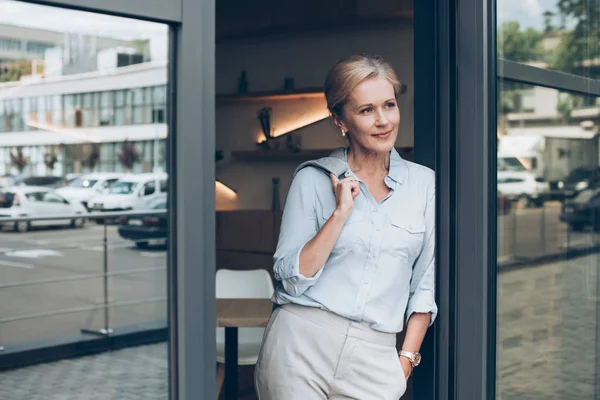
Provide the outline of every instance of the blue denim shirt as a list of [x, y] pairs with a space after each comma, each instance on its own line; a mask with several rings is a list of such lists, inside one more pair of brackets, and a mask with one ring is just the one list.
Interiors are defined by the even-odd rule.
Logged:
[[433, 171], [425, 167], [402, 159], [395, 149], [391, 151], [389, 172], [384, 183], [391, 189], [389, 195], [377, 203], [365, 185], [349, 169], [346, 159], [347, 149], [338, 149], [330, 155], [341, 169], [335, 175], [352, 176], [360, 182], [360, 192], [355, 201], [353, 210], [324, 266], [312, 277], [306, 277], [299, 273], [299, 256], [305, 244], [311, 240], [332, 214], [336, 206], [336, 201], [327, 169], [318, 168], [312, 163], [306, 163], [296, 171], [286, 200], [279, 239], [274, 258], [274, 273], [278, 283], [273, 298], [274, 302], [280, 304], [292, 303], [324, 309], [351, 320], [361, 322], [378, 331], [396, 333], [401, 331], [412, 313], [432, 313], [431, 324], [437, 313], [434, 294], [435, 284], [435, 176]]

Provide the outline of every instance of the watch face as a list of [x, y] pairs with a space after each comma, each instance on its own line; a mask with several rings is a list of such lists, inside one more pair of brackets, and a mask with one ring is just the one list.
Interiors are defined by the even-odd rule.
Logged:
[[419, 365], [421, 361], [421, 357], [420, 353], [416, 353], [414, 359], [414, 364], [415, 366]]

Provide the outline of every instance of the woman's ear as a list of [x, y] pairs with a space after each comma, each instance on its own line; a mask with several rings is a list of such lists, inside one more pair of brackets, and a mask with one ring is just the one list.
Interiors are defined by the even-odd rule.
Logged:
[[333, 115], [333, 121], [337, 128], [341, 130], [342, 131], [348, 131], [347, 127], [345, 125], [341, 119], [335, 115]]

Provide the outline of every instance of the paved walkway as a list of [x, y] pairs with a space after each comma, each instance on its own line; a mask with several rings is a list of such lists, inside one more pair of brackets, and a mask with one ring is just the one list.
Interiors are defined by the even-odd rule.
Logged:
[[5, 400], [162, 400], [168, 399], [168, 374], [167, 343], [162, 343], [131, 348], [90, 356], [43, 364], [0, 373], [0, 399]]

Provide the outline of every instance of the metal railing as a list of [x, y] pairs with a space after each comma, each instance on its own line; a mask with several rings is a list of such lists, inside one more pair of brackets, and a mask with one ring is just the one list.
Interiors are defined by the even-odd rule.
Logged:
[[[0, 290], [12, 288], [78, 281], [102, 278], [102, 304], [60, 309], [56, 310], [25, 314], [10, 317], [0, 318], [0, 325], [7, 323], [37, 318], [48, 317], [90, 311], [103, 310], [103, 320], [102, 327], [96, 330], [81, 328], [80, 333], [104, 336], [108, 336], [114, 333], [110, 323], [110, 309], [115, 308], [166, 301], [167, 296], [161, 296], [118, 302], [109, 302], [109, 277], [124, 276], [160, 271], [166, 271], [167, 266], [130, 269], [119, 271], [109, 271], [108, 252], [109, 248], [108, 233], [108, 221], [126, 217], [145, 217], [152, 216], [167, 217], [167, 209], [160, 210], [105, 212], [94, 212], [79, 214], [44, 216], [0, 217], [0, 225], [12, 224], [22, 222], [69, 220], [78, 219], [102, 221], [103, 226], [102, 249], [102, 273], [73, 275], [59, 278], [53, 278], [15, 282], [0, 284]], [[130, 241], [134, 242], [145, 242], [156, 239], [150, 237]], [[0, 351], [6, 349], [0, 342]], [[67, 246], [62, 248], [68, 248], [77, 246]]]

